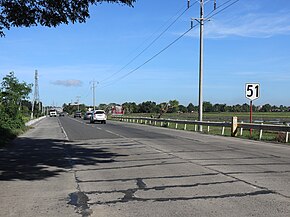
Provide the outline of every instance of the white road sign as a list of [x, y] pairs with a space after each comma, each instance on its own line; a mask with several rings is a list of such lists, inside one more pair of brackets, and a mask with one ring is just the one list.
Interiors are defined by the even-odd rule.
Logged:
[[258, 83], [246, 83], [245, 94], [246, 98], [252, 101], [259, 98], [260, 96], [260, 84]]

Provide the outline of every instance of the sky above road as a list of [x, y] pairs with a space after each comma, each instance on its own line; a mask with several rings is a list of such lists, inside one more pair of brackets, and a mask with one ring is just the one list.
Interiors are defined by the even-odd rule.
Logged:
[[[90, 7], [91, 18], [82, 24], [61, 25], [56, 28], [39, 27], [23, 28], [15, 28], [5, 31], [6, 37], [0, 39], [0, 80], [12, 70], [19, 80], [34, 84], [34, 72], [38, 69], [39, 77], [39, 92], [40, 100], [46, 105], [60, 106], [64, 103], [77, 102], [92, 105], [92, 85], [94, 80], [96, 85], [96, 104], [153, 101], [160, 103], [175, 99], [185, 106], [189, 103], [198, 104], [199, 27], [197, 22], [193, 21], [193, 28], [189, 31], [191, 27], [191, 20], [199, 17], [199, 3], [191, 0], [191, 7], [187, 10], [187, 0], [137, 0], [133, 8], [116, 4], [109, 4], [105, 3]], [[205, 15], [212, 18], [204, 25], [204, 64], [203, 99], [212, 103], [225, 103], [229, 105], [249, 103], [245, 96], [245, 83], [260, 83], [260, 98], [253, 102], [257, 105], [262, 105], [268, 103], [274, 105], [290, 105], [290, 98], [289, 94], [290, 86], [290, 0], [238, 0], [217, 0], [217, 10], [213, 12], [214, 1], [206, 1], [205, 8]]]

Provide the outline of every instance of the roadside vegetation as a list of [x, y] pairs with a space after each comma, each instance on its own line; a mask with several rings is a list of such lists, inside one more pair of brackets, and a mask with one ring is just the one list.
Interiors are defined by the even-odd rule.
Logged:
[[28, 96], [31, 91], [32, 85], [24, 82], [19, 82], [17, 78], [15, 77], [14, 72], [10, 72], [9, 74], [4, 77], [1, 83], [0, 90], [1, 90], [0, 95], [0, 146], [7, 144], [11, 140], [21, 133], [26, 130], [25, 123], [29, 119], [31, 107], [31, 103], [27, 100]]

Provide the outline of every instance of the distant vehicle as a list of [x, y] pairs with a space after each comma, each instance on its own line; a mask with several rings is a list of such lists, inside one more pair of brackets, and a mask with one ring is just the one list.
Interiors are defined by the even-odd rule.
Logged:
[[78, 118], [76, 117], [82, 118], [82, 114], [81, 111], [76, 111], [74, 114], [74, 118]]
[[57, 111], [55, 109], [51, 109], [50, 111], [49, 109], [49, 116], [52, 117], [56, 117], [57, 115]]
[[105, 111], [103, 110], [95, 110], [93, 113], [93, 114], [90, 119], [90, 123], [101, 122], [99, 123], [106, 124], [107, 117]]
[[61, 112], [60, 114], [59, 112], [59, 116], [65, 116], [65, 112]]
[[90, 119], [92, 115], [93, 111], [87, 111], [84, 116], [84, 120], [90, 120]]

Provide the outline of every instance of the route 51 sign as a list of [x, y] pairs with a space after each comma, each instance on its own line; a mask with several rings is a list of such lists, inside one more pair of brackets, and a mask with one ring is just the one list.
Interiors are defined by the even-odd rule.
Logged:
[[252, 101], [259, 98], [260, 96], [260, 84], [258, 83], [246, 83], [246, 87], [245, 92], [246, 98]]

